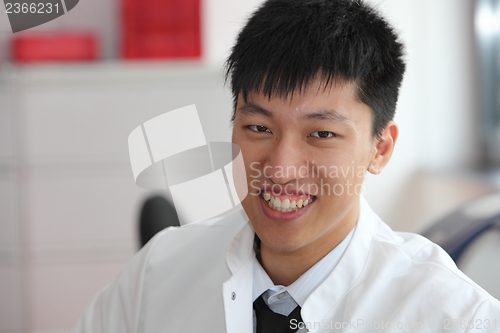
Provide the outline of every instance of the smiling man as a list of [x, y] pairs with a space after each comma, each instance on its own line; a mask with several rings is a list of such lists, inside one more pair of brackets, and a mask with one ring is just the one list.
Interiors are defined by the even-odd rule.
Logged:
[[286, 97], [273, 96], [269, 97], [254, 91], [244, 98], [239, 94], [234, 118], [233, 141], [241, 147], [247, 168], [249, 195], [242, 204], [260, 241], [260, 259], [267, 272], [275, 283], [290, 285], [341, 242], [353, 228], [358, 218], [360, 189], [366, 170], [380, 170], [389, 160], [397, 135], [397, 126], [391, 121], [376, 136], [373, 132], [373, 115], [370, 107], [358, 100], [356, 83], [342, 80], [326, 84], [326, 79], [313, 78], [301, 92], [291, 91], [295, 95]]
[[500, 332], [500, 303], [459, 271], [451, 259], [441, 248], [418, 235], [393, 232], [371, 209], [359, 193], [366, 172], [378, 174], [390, 160], [398, 135], [398, 127], [393, 121], [399, 89], [404, 74], [403, 47], [393, 30], [377, 12], [359, 0], [268, 0], [253, 14], [240, 34], [226, 65], [234, 97], [233, 140], [241, 149], [246, 170], [249, 195], [242, 201], [243, 209], [208, 223], [167, 229], [156, 235], [134, 258], [117, 280], [96, 297], [73, 332], [112, 333], [200, 332], [261, 333], [345, 331], [378, 332]]

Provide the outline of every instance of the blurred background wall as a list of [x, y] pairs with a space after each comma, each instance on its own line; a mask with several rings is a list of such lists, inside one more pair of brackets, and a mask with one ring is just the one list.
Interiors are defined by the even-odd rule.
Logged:
[[[66, 333], [75, 323], [96, 292], [114, 279], [124, 265], [138, 249], [137, 225], [140, 206], [145, 198], [153, 193], [135, 186], [128, 157], [127, 137], [134, 128], [157, 115], [190, 104], [196, 103], [208, 141], [229, 141], [231, 130], [229, 123], [232, 104], [228, 88], [224, 87], [221, 67], [239, 29], [248, 15], [262, 1], [252, 0], [204, 0], [200, 2], [200, 52], [198, 56], [145, 59], [124, 59], [124, 0], [82, 0], [75, 8], [60, 18], [24, 32], [12, 34], [5, 13], [0, 14], [0, 333]], [[443, 215], [470, 199], [497, 189], [491, 172], [486, 172], [482, 162], [479, 76], [474, 28], [474, 0], [370, 0], [394, 25], [407, 45], [408, 72], [404, 81], [396, 118], [401, 132], [393, 160], [380, 176], [367, 176], [365, 195], [379, 215], [396, 230], [420, 232]], [[81, 32], [92, 35], [97, 46], [93, 60], [82, 62], [24, 62], [16, 60], [13, 43], [14, 38]]]

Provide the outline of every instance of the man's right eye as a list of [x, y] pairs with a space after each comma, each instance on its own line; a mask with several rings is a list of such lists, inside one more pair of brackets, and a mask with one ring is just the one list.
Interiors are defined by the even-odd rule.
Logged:
[[271, 133], [271, 132], [267, 127], [259, 125], [250, 125], [246, 127], [252, 130], [252, 131], [259, 132], [267, 132]]

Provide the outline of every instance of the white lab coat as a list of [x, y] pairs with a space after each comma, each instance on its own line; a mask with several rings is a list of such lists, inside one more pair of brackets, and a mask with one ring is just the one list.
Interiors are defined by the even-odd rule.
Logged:
[[[394, 232], [378, 218], [365, 201], [361, 199], [360, 214], [354, 235], [345, 253], [334, 270], [306, 301], [301, 311], [302, 318], [310, 332], [345, 331], [372, 332], [500, 332], [500, 303], [462, 273], [446, 253], [441, 248], [419, 235]], [[180, 228], [169, 228], [156, 235], [131, 261], [113, 284], [109, 285], [96, 296], [72, 332], [77, 333], [150, 333], [169, 332], [192, 333], [205, 332], [252, 333], [252, 264], [254, 232], [243, 211], [237, 211], [211, 225], [192, 225]]]

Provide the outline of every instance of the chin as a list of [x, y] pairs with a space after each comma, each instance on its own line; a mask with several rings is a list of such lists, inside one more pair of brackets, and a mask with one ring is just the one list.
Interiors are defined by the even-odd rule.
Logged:
[[304, 237], [304, 233], [299, 230], [280, 230], [276, 228], [270, 228], [263, 225], [257, 225], [253, 224], [257, 234], [265, 246], [276, 251], [283, 252], [290, 252], [299, 249], [305, 245], [308, 241]]

